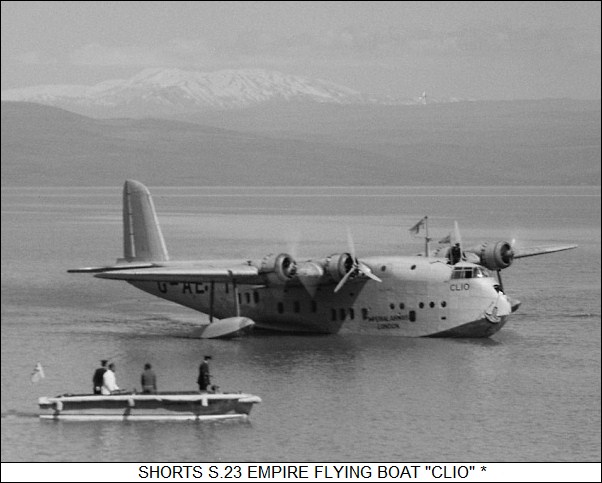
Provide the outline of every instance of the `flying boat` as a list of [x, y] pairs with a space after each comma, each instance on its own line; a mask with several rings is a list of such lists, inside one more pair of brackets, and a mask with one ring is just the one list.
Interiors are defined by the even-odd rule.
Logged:
[[[450, 239], [433, 251], [429, 249], [428, 218], [424, 217], [410, 230], [414, 233], [425, 232], [425, 252], [412, 256], [370, 256], [357, 258], [350, 234], [347, 250], [317, 258], [297, 260], [287, 253], [269, 254], [260, 259], [176, 261], [170, 259], [149, 190], [140, 181], [126, 180], [123, 190], [123, 232], [124, 256], [113, 265], [70, 269], [70, 273], [92, 273], [97, 278], [124, 281], [145, 292], [207, 314], [210, 320], [201, 333], [201, 338], [223, 338], [244, 335], [254, 328], [286, 332], [333, 334], [343, 330], [413, 337], [456, 337], [475, 338], [490, 337], [505, 325], [510, 315], [518, 309], [520, 302], [505, 293], [500, 272], [520, 258], [574, 249], [576, 244], [519, 250], [507, 241], [486, 242], [470, 247], [463, 246], [456, 222], [453, 244]], [[460, 249], [460, 258], [454, 258], [453, 249]]]

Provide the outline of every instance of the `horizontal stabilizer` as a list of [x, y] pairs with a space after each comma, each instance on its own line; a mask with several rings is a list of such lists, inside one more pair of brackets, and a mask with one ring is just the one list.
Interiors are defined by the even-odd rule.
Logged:
[[539, 247], [531, 247], [523, 249], [514, 248], [514, 258], [521, 258], [539, 255], [557, 252], [567, 250], [574, 249], [578, 247], [578, 245], [561, 245], [563, 246]]
[[126, 264], [109, 266], [97, 267], [86, 267], [71, 269], [66, 270], [69, 273], [100, 273], [109, 271], [128, 270], [134, 269], [149, 268], [156, 265], [149, 263], [143, 264]]

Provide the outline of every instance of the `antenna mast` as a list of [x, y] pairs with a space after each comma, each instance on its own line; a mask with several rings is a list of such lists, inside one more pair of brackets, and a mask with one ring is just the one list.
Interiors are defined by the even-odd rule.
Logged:
[[431, 238], [429, 238], [428, 227], [428, 216], [424, 216], [425, 234], [425, 257], [429, 257], [429, 243], [431, 240]]

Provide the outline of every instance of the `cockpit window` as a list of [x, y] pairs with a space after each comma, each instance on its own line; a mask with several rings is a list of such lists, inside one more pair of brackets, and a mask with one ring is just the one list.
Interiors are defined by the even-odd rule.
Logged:
[[474, 269], [475, 277], [480, 278], [485, 278], [490, 277], [489, 271], [484, 268], [480, 267], [475, 267]]
[[472, 267], [454, 267], [452, 274], [452, 279], [459, 279], [472, 278]]
[[481, 267], [454, 267], [451, 278], [454, 279], [460, 279], [481, 278], [490, 277], [489, 272], [485, 269]]

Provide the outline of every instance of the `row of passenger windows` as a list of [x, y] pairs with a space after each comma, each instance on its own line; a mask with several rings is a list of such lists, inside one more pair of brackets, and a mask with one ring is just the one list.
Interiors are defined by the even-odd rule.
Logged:
[[[331, 308], [331, 320], [335, 321], [339, 320], [343, 321], [348, 319], [353, 321], [355, 318], [355, 310], [352, 308]], [[293, 301], [292, 311], [295, 313], [301, 313], [301, 305], [299, 301]], [[279, 314], [283, 314], [285, 311], [285, 307], [283, 302], [277, 302], [277, 310]], [[366, 308], [361, 308], [361, 315], [363, 320], [367, 320], [369, 315], [369, 310]], [[310, 309], [312, 313], [317, 313], [317, 302], [312, 300], [311, 302]], [[411, 322], [415, 320], [416, 314], [414, 310], [410, 310], [409, 314]], [[447, 306], [447, 302], [443, 301], [440, 304], [442, 308]], [[429, 307], [434, 308], [436, 304], [433, 302], [429, 302]], [[400, 303], [399, 308], [403, 310], [405, 307], [405, 303]], [[422, 309], [426, 306], [421, 301], [418, 306]], [[395, 304], [391, 303], [390, 307], [392, 311], [396, 308]]]
[[[301, 304], [298, 300], [293, 302], [292, 311], [295, 313], [300, 313], [301, 311]], [[310, 303], [310, 311], [313, 313], [317, 312], [317, 302], [313, 299]], [[284, 303], [282, 302], [278, 302], [277, 306], [277, 310], [279, 314], [283, 314], [285, 311]]]
[[[343, 321], [347, 319], [352, 320], [355, 318], [355, 312], [353, 308], [344, 309], [346, 308], [340, 308], [338, 311], [339, 320]], [[337, 319], [337, 309], [333, 308], [331, 310], [331, 319], [336, 322]], [[368, 310], [364, 308], [362, 312], [364, 319], [366, 319], [368, 314]]]
[[[339, 320], [343, 321], [348, 319], [353, 321], [355, 318], [355, 312], [353, 308], [339, 308], [338, 310], [335, 308], [331, 308], [331, 320], [335, 321]], [[260, 298], [258, 291], [253, 291], [252, 294], [248, 292], [238, 294], [239, 299], [239, 303], [242, 303], [244, 296], [245, 303], [250, 304], [252, 299], [255, 304], [259, 303]], [[301, 313], [301, 301], [292, 301], [292, 313]], [[315, 300], [311, 300], [309, 305], [310, 313], [317, 313], [317, 303]], [[404, 303], [395, 304], [390, 302], [389, 306], [391, 310], [395, 310], [398, 306], [402, 311], [406, 308]], [[285, 310], [284, 302], [277, 302], [277, 310], [279, 314], [283, 314]], [[368, 319], [369, 312], [367, 308], [361, 308], [362, 317], [365, 321]], [[432, 301], [428, 304], [431, 309], [437, 306], [435, 302]], [[424, 302], [420, 302], [418, 306], [421, 310], [426, 306]], [[410, 310], [410, 318], [415, 320], [415, 312]], [[447, 305], [446, 301], [441, 301], [440, 306], [444, 309]]]
[[[260, 300], [259, 293], [256, 291], [251, 292], [239, 293], [238, 298], [239, 304], [243, 304], [243, 298], [246, 304], [250, 304], [252, 299], [254, 304], [258, 304]], [[293, 313], [301, 313], [301, 305], [300, 301], [294, 301], [292, 309]], [[397, 305], [394, 302], [389, 304], [391, 310], [395, 310], [397, 306], [402, 310], [405, 310], [405, 303], [400, 303]], [[313, 314], [317, 312], [317, 302], [313, 299], [310, 303], [310, 310]], [[278, 313], [282, 314], [285, 310], [283, 302], [278, 302], [277, 307]], [[349, 309], [349, 318], [354, 320], [354, 314], [353, 309]], [[363, 318], [367, 319], [367, 309], [362, 309], [363, 314]], [[440, 306], [444, 309], [447, 305], [446, 301], [441, 301]], [[421, 301], [418, 305], [421, 309], [425, 307], [425, 303]], [[344, 320], [346, 317], [343, 312], [340, 312], [340, 319]], [[432, 308], [436, 306], [435, 302], [431, 301], [428, 305]], [[334, 313], [337, 309], [333, 309], [333, 320], [337, 320]], [[346, 309], [341, 309], [339, 310], [343, 311]]]
[[[440, 304], [441, 307], [444, 308], [448, 305], [446, 301], [441, 301]], [[436, 305], [436, 303], [432, 301], [428, 303], [429, 307], [434, 308]], [[395, 310], [397, 306], [393, 303], [389, 303], [391, 304], [389, 305], [391, 310]], [[405, 304], [403, 303], [399, 303], [399, 309], [404, 310], [405, 308]], [[418, 306], [420, 307], [418, 308], [423, 308], [427, 305], [423, 302], [420, 302]]]
[[258, 304], [260, 299], [259, 294], [258, 292], [254, 291], [251, 296], [251, 292], [245, 292], [244, 294], [238, 293], [238, 298], [239, 304], [243, 304], [243, 296], [246, 303], [246, 304], [250, 304], [251, 302], [251, 297], [253, 298], [253, 302], [254, 304]]
[[[341, 308], [337, 309], [335, 308], [331, 308], [331, 318], [333, 321], [340, 320], [344, 320], [348, 319], [353, 320], [355, 317], [355, 312], [353, 308]], [[298, 301], [293, 301], [292, 306], [292, 313], [301, 313], [301, 303]], [[318, 308], [315, 299], [310, 302], [309, 308], [311, 313], [316, 313]], [[283, 302], [277, 302], [277, 312], [281, 314], [285, 313], [285, 306]], [[362, 315], [365, 320], [368, 316], [368, 309], [362, 308]]]

